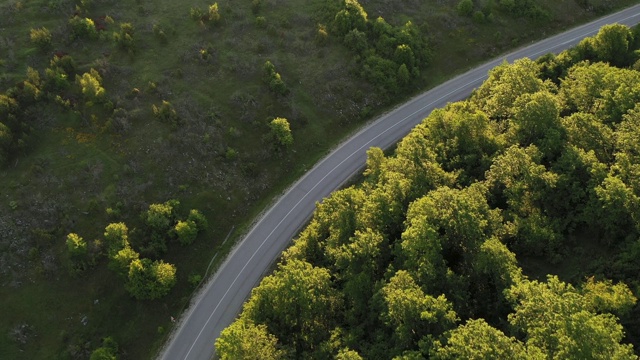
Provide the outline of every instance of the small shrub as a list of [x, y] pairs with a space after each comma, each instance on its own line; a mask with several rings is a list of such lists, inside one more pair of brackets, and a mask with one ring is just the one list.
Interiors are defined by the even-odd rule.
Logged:
[[290, 128], [289, 122], [284, 118], [276, 118], [270, 122], [271, 134], [277, 144], [283, 147], [290, 147], [293, 143], [293, 137]]
[[70, 255], [75, 258], [82, 257], [87, 254], [87, 245], [83, 238], [78, 235], [79, 234], [73, 233], [67, 234], [66, 242], [67, 248]]
[[207, 228], [208, 224], [208, 223], [205, 217], [202, 213], [195, 209], [191, 209], [189, 214], [187, 218], [187, 221], [191, 221], [196, 224], [198, 231], [202, 231]]
[[173, 106], [170, 102], [163, 100], [160, 106], [152, 105], [152, 110], [155, 117], [162, 121], [170, 123], [173, 127], [177, 128], [178, 122], [179, 122], [179, 118]]
[[85, 38], [95, 39], [98, 35], [95, 25], [94, 21], [88, 18], [82, 18], [76, 15], [68, 21], [71, 29], [71, 33], [72, 39]]
[[479, 24], [485, 23], [486, 19], [484, 14], [482, 11], [478, 10], [479, 11], [474, 12], [473, 17], [474, 22], [475, 22]]
[[464, 16], [471, 16], [473, 12], [474, 5], [472, 0], [462, 0], [457, 4], [456, 9], [459, 15]]
[[186, 220], [188, 221], [178, 221], [174, 228], [176, 234], [179, 242], [183, 245], [188, 245], [194, 242], [197, 236], [198, 232], [197, 225], [192, 221]]
[[59, 67], [49, 68], [45, 69], [45, 87], [49, 90], [62, 90], [68, 88], [70, 85], [67, 74]]
[[256, 15], [260, 12], [262, 5], [262, 4], [261, 0], [252, 0], [251, 7], [252, 12], [255, 16]]
[[255, 22], [256, 26], [260, 27], [261, 28], [265, 28], [267, 24], [266, 18], [263, 16], [258, 16], [255, 18]]
[[226, 152], [225, 154], [225, 158], [228, 160], [234, 160], [236, 159], [238, 155], [236, 150], [230, 147], [228, 147]]
[[201, 21], [203, 19], [204, 15], [203, 10], [197, 7], [192, 7], [190, 10], [190, 16], [193, 20], [197, 21]]
[[210, 6], [209, 5], [208, 14], [208, 20], [214, 24], [216, 24], [220, 21], [221, 17], [219, 11], [218, 3], [217, 2]]
[[318, 27], [316, 35], [316, 40], [319, 44], [323, 44], [327, 42], [328, 36], [328, 32], [325, 25], [321, 24], [318, 24]]
[[42, 49], [48, 48], [51, 44], [52, 36], [50, 31], [45, 27], [37, 29], [30, 29], [30, 41], [37, 46]]
[[153, 32], [156, 37], [161, 43], [166, 44], [168, 41], [167, 36], [164, 30], [160, 25], [156, 24], [154, 24], [153, 27]]
[[286, 95], [289, 91], [282, 79], [280, 74], [275, 70], [275, 67], [268, 59], [263, 66], [263, 73], [264, 71], [263, 79], [267, 84], [269, 86], [270, 90], [279, 95]]
[[194, 288], [195, 288], [200, 284], [202, 280], [202, 276], [199, 274], [192, 274], [188, 277], [188, 281], [190, 285]]
[[122, 23], [120, 26], [120, 33], [114, 33], [113, 36], [114, 42], [121, 48], [128, 51], [133, 51], [134, 47], [134, 40], [133, 36], [134, 30], [133, 25], [129, 23]]
[[50, 62], [50, 67], [53, 68], [57, 67], [62, 69], [68, 76], [72, 76], [76, 73], [77, 69], [76, 63], [70, 55], [62, 54], [55, 54], [53, 58]]

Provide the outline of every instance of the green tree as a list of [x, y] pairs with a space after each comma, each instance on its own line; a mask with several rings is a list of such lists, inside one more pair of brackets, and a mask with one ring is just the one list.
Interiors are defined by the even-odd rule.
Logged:
[[286, 148], [293, 144], [293, 137], [291, 132], [289, 123], [287, 119], [278, 117], [274, 119], [270, 122], [271, 135], [278, 145]]
[[199, 211], [196, 209], [191, 209], [187, 218], [187, 221], [191, 221], [192, 222], [196, 225], [198, 232], [205, 230], [208, 226], [208, 223], [205, 216]]
[[554, 95], [546, 91], [529, 94], [524, 94], [515, 101], [514, 106], [513, 115], [511, 119], [509, 133], [515, 141], [512, 143], [518, 143], [524, 148], [534, 143], [546, 157], [552, 159], [556, 158], [559, 154], [565, 142], [565, 133], [560, 121], [558, 104]]
[[134, 35], [134, 26], [130, 23], [121, 23], [120, 26], [120, 31], [117, 33], [114, 32], [113, 35], [114, 42], [121, 48], [128, 51], [133, 51], [135, 46], [133, 35]]
[[106, 94], [105, 90], [102, 86], [102, 78], [96, 70], [92, 68], [89, 73], [84, 73], [82, 76], [76, 75], [76, 81], [81, 88], [82, 93], [88, 103], [98, 102], [104, 99]]
[[162, 261], [152, 261], [149, 259], [135, 259], [130, 264], [128, 278], [125, 287], [133, 297], [139, 300], [151, 300], [160, 298], [166, 295], [176, 283], [176, 269], [174, 265], [166, 263]]
[[219, 12], [218, 4], [217, 2], [209, 6], [208, 11], [208, 20], [215, 24], [219, 23], [221, 16]]
[[0, 121], [0, 167], [4, 165], [8, 161], [9, 153], [11, 146], [13, 138], [12, 134], [9, 128], [4, 124]]
[[512, 115], [516, 99], [520, 96], [527, 93], [532, 94], [544, 89], [548, 89], [552, 90], [553, 86], [551, 83], [545, 83], [539, 78], [540, 70], [540, 66], [528, 58], [517, 60], [512, 64], [504, 63], [492, 69], [489, 73], [489, 77], [476, 91], [472, 96], [471, 101], [476, 104], [491, 118], [505, 119]]
[[189, 220], [185, 221], [178, 221], [175, 226], [174, 229], [177, 235], [179, 242], [183, 245], [188, 245], [194, 242], [196, 238], [198, 233], [198, 229], [196, 223], [192, 221]]
[[150, 229], [152, 232], [165, 235], [173, 224], [176, 216], [175, 207], [179, 205], [179, 201], [175, 200], [170, 200], [161, 204], [151, 204], [146, 212], [143, 213], [143, 219], [145, 223]]
[[347, 33], [344, 37], [343, 43], [351, 50], [357, 53], [361, 53], [368, 49], [367, 37], [366, 33], [357, 29], [353, 29]]
[[455, 325], [458, 318], [451, 305], [444, 295], [434, 297], [425, 294], [415, 282], [408, 272], [400, 269], [381, 290], [387, 309], [382, 315], [387, 322], [393, 327], [396, 340], [396, 349], [401, 351], [415, 347], [419, 340], [429, 335], [438, 336]]
[[582, 112], [576, 112], [560, 120], [567, 135], [567, 142], [575, 146], [580, 148], [586, 152], [593, 151], [600, 162], [607, 163], [612, 161], [615, 144], [614, 131], [608, 126], [600, 121], [595, 115]]
[[97, 38], [98, 34], [95, 25], [94, 21], [88, 18], [83, 18], [76, 15], [68, 21], [71, 29], [71, 35], [72, 39], [76, 39], [80, 38], [85, 37], [92, 39]]
[[331, 284], [331, 275], [327, 269], [315, 267], [305, 261], [291, 260], [284, 264], [280, 264], [274, 274], [263, 279], [258, 287], [253, 290], [251, 298], [245, 305], [241, 319], [251, 320], [257, 324], [265, 324], [269, 333], [273, 334], [286, 348], [295, 352], [294, 357], [299, 357], [330, 336], [330, 331], [334, 328], [336, 318], [333, 312], [338, 310], [338, 300], [337, 295]]
[[30, 41], [37, 46], [42, 49], [48, 48], [51, 44], [52, 36], [50, 31], [46, 27], [38, 28], [36, 29], [30, 28]]
[[152, 105], [152, 111], [155, 117], [160, 120], [168, 123], [175, 129], [177, 129], [180, 119], [175, 109], [169, 101], [163, 100], [160, 106]]
[[216, 353], [221, 360], [275, 360], [284, 358], [284, 352], [279, 348], [277, 338], [273, 335], [269, 333], [267, 327], [262, 324], [255, 324], [251, 321], [239, 319], [223, 330], [215, 343]]
[[335, 360], [363, 360], [363, 358], [356, 351], [346, 348], [344, 348], [339, 351], [335, 358]]
[[[612, 359], [637, 359], [630, 344], [621, 344], [624, 332], [616, 317], [608, 313], [599, 313], [594, 306], [598, 303], [593, 301], [593, 291], [602, 292], [607, 285], [600, 289], [590, 285], [587, 296], [571, 285], [561, 282], [556, 276], [548, 276], [547, 282], [542, 282], [525, 280], [514, 286], [507, 293], [508, 297], [514, 304], [515, 312], [509, 315], [509, 322], [524, 333], [527, 346], [539, 348], [547, 358], [570, 359], [576, 358], [583, 359], [603, 358]], [[635, 303], [635, 297], [628, 291], [617, 292], [626, 298], [621, 304]]]
[[472, 0], [462, 0], [457, 4], [456, 9], [459, 15], [464, 16], [471, 16], [473, 12], [474, 5]]
[[584, 41], [590, 41], [594, 52], [598, 61], [608, 62], [617, 67], [626, 67], [631, 65], [634, 60], [633, 52], [631, 46], [634, 40], [633, 32], [627, 26], [620, 24], [603, 25], [596, 36]]
[[87, 253], [87, 245], [84, 239], [75, 233], [71, 233], [67, 235], [66, 242], [67, 248], [70, 255], [75, 258], [79, 258], [84, 257]]
[[339, 36], [345, 36], [350, 30], [356, 29], [362, 31], [366, 30], [367, 20], [367, 14], [363, 8], [359, 3], [358, 0], [344, 0], [344, 8], [337, 13], [334, 20], [334, 27]]
[[490, 166], [494, 155], [502, 147], [497, 135], [498, 131], [484, 112], [471, 108], [469, 103], [456, 103], [448, 105], [444, 108], [435, 110], [416, 128], [415, 132], [421, 135], [436, 155], [435, 159], [445, 171], [457, 172], [458, 182], [462, 184], [470, 184], [475, 179], [482, 178]]
[[103, 342], [102, 346], [96, 349], [91, 353], [90, 360], [118, 360], [118, 345], [111, 337], [103, 338]]
[[111, 269], [120, 275], [126, 277], [130, 268], [130, 264], [135, 260], [139, 260], [140, 256], [129, 244], [126, 244], [125, 247], [120, 250], [112, 256], [110, 257], [109, 266]]
[[467, 359], [471, 360], [494, 359], [544, 359], [543, 354], [537, 351], [528, 352], [524, 345], [519, 341], [513, 337], [508, 337], [501, 331], [492, 327], [483, 319], [470, 319], [466, 323], [447, 333], [447, 337], [445, 345], [436, 342], [435, 354], [434, 358], [438, 360], [453, 359]]
[[123, 249], [129, 245], [128, 238], [128, 229], [125, 223], [119, 222], [121, 223], [111, 223], [105, 228], [104, 237], [109, 257], [111, 258], [116, 255], [119, 251]]

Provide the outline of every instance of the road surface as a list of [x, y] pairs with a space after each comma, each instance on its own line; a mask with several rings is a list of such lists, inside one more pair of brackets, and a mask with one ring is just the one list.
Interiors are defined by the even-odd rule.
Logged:
[[234, 320], [251, 291], [259, 282], [271, 265], [311, 216], [316, 203], [344, 184], [350, 177], [363, 169], [366, 159], [366, 151], [371, 147], [389, 148], [403, 137], [433, 110], [452, 102], [464, 99], [487, 78], [488, 71], [506, 59], [510, 62], [523, 57], [535, 58], [550, 52], [556, 53], [575, 45], [585, 37], [595, 35], [601, 26], [616, 22], [632, 26], [640, 22], [640, 4], [502, 56], [475, 68], [414, 98], [378, 119], [341, 144], [291, 187], [259, 220], [245, 237], [233, 250], [181, 319], [170, 340], [159, 356], [164, 360], [210, 360], [214, 355], [214, 343], [220, 332]]

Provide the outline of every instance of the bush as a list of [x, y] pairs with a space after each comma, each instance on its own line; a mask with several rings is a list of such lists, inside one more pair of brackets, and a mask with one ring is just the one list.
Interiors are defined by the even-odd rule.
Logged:
[[167, 36], [163, 28], [158, 24], [154, 24], [153, 27], [153, 32], [155, 36], [159, 39], [161, 43], [166, 44], [168, 41]]
[[206, 229], [208, 225], [208, 223], [205, 217], [202, 213], [195, 209], [191, 209], [187, 219], [187, 221], [191, 221], [195, 223], [198, 231], [202, 231]]
[[208, 16], [208, 20], [215, 24], [216, 24], [220, 21], [221, 17], [219, 13], [218, 3], [217, 2], [210, 6], [209, 5]]
[[252, 13], [256, 16], [259, 12], [262, 6], [261, 0], [252, 0], [251, 7]]
[[177, 128], [179, 120], [179, 118], [173, 106], [170, 102], [163, 100], [160, 106], [152, 105], [152, 110], [155, 117], [160, 120], [170, 123], [172, 127]]
[[190, 10], [190, 16], [193, 20], [198, 21], [199, 21], [203, 20], [204, 16], [203, 10], [197, 7], [192, 7]]
[[72, 39], [85, 38], [95, 39], [98, 36], [94, 21], [88, 18], [82, 18], [76, 15], [68, 21], [71, 29], [71, 33]]
[[48, 48], [51, 44], [52, 36], [50, 32], [46, 27], [44, 27], [37, 29], [30, 29], [30, 41], [37, 46], [42, 49]]
[[270, 124], [271, 134], [277, 144], [284, 147], [288, 147], [293, 144], [293, 137], [290, 128], [289, 122], [284, 118], [275, 118]]
[[79, 258], [85, 256], [87, 252], [87, 245], [83, 238], [78, 235], [79, 234], [73, 233], [67, 234], [66, 242], [67, 248], [70, 255], [74, 258]]
[[280, 74], [275, 70], [275, 66], [268, 60], [264, 63], [263, 70], [264, 74], [263, 77], [263, 81], [269, 86], [270, 90], [279, 95], [286, 95], [289, 91], [288, 89], [282, 80]]
[[321, 44], [323, 44], [327, 41], [328, 37], [328, 33], [325, 25], [321, 24], [318, 24], [318, 27], [316, 37], [316, 41]]
[[474, 5], [472, 0], [461, 0], [456, 7], [456, 9], [459, 15], [464, 16], [469, 16], [473, 13], [473, 9]]
[[114, 42], [121, 48], [128, 51], [133, 51], [134, 47], [134, 37], [133, 39], [134, 28], [132, 24], [128, 23], [122, 23], [120, 26], [120, 33], [114, 33], [113, 36]]
[[197, 236], [198, 232], [197, 226], [195, 222], [189, 220], [185, 221], [178, 221], [174, 228], [176, 234], [179, 242], [183, 245], [188, 245], [194, 242]]
[[101, 83], [102, 79], [98, 72], [94, 69], [90, 69], [90, 73], [84, 73], [82, 76], [76, 75], [76, 82], [80, 85], [82, 93], [84, 96], [87, 102], [102, 101], [105, 96], [105, 89], [103, 88]]
[[482, 11], [478, 10], [479, 11], [474, 12], [473, 17], [474, 22], [481, 24], [485, 22], [486, 20], [484, 13]]

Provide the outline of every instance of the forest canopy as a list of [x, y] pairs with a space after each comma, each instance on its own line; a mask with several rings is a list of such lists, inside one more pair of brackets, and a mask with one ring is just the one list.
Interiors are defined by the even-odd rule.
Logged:
[[[379, 148], [370, 148], [363, 182], [338, 191], [319, 204], [313, 218], [288, 250], [272, 275], [266, 277], [253, 292], [238, 319], [222, 333], [215, 346], [221, 359], [264, 358], [362, 359], [483, 358], [536, 359], [559, 358], [602, 358], [637, 359], [633, 349], [640, 345], [640, 315], [635, 301], [640, 291], [640, 180], [640, 76], [637, 50], [640, 37], [637, 30], [613, 24], [571, 50], [535, 61], [523, 59], [496, 67], [470, 98], [435, 111], [401, 141], [389, 157]], [[576, 267], [575, 255], [582, 255], [586, 260]], [[572, 273], [556, 271], [573, 264]], [[545, 274], [535, 270], [533, 263], [541, 264]]]

